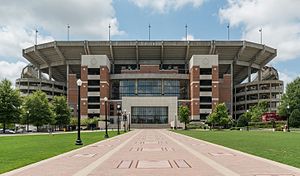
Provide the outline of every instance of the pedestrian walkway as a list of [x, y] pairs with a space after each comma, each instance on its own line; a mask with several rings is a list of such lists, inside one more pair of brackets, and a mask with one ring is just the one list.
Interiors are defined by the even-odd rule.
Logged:
[[96, 143], [74, 151], [66, 153], [50, 159], [12, 171], [3, 175], [38, 176], [66, 176], [70, 175], [79, 176], [83, 176], [87, 175], [92, 176], [118, 176], [122, 175], [127, 176], [186, 176], [194, 175], [201, 176], [263, 176], [300, 176], [300, 169], [257, 157], [210, 143], [164, 130], [159, 130], [149, 129], [147, 130], [135, 130], [125, 134]]

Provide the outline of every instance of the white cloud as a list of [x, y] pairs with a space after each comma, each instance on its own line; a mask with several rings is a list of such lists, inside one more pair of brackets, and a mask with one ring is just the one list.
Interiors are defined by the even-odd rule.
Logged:
[[286, 0], [282, 1], [276, 0], [227, 0], [228, 2], [227, 6], [219, 11], [219, 15], [222, 22], [229, 21], [232, 27], [242, 25], [244, 26], [243, 39], [260, 42], [260, 36], [259, 29], [262, 28], [263, 30], [263, 43], [264, 43], [278, 49], [278, 55], [277, 59], [282, 61], [285, 60], [294, 59], [300, 57], [300, 19], [300, 12], [298, 8], [300, 7], [300, 0]]
[[[191, 41], [195, 40], [199, 40], [200, 39], [196, 39], [193, 35], [189, 34], [188, 33], [187, 38], [190, 42]], [[186, 40], [186, 36], [185, 36], [180, 39], [185, 41]]]
[[[15, 26], [6, 26], [1, 28], [0, 29], [0, 34], [1, 38], [0, 43], [0, 55], [1, 57], [6, 59], [13, 58], [22, 58], [22, 49], [23, 49], [34, 44], [35, 37], [35, 33], [34, 30], [28, 31], [25, 30], [27, 29], [17, 27]], [[38, 41], [41, 43], [52, 41], [54, 40], [53, 37], [49, 36], [38, 36]]]
[[24, 62], [19, 61], [15, 63], [11, 63], [4, 61], [0, 61], [0, 80], [6, 79], [10, 80], [13, 84], [14, 86], [16, 78], [20, 78], [21, 72], [23, 67], [24, 68], [27, 64]]
[[297, 75], [297, 74], [285, 71], [284, 72], [278, 71], [279, 77], [280, 80], [284, 81], [284, 87], [285, 91], [286, 89], [287, 84], [291, 82], [299, 76], [300, 76], [300, 75]]
[[129, 0], [132, 2], [136, 5], [141, 8], [150, 8], [154, 11], [160, 13], [165, 13], [170, 11], [171, 10], [177, 10], [185, 6], [190, 4], [194, 7], [198, 7], [202, 5], [205, 0]]
[[53, 0], [49, 1], [45, 0], [33, 1], [5, 0], [1, 2], [0, 11], [0, 34], [1, 38], [0, 43], [0, 56], [5, 56], [9, 58], [15, 57], [20, 58], [22, 49], [34, 45], [34, 32], [35, 28], [38, 28], [39, 34], [38, 43], [54, 40], [67, 40], [67, 24], [70, 24], [70, 39], [76, 40], [83, 39], [108, 39], [108, 25], [111, 24], [111, 35], [120, 35], [125, 32], [119, 30], [118, 23], [115, 15], [115, 11], [112, 4], [112, 0], [91, 0], [87, 1], [77, 0], [64, 0], [63, 2], [59, 0]]

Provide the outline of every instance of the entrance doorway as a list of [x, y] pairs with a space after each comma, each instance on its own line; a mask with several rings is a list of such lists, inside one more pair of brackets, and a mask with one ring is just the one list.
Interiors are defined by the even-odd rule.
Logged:
[[167, 124], [168, 122], [168, 107], [156, 107], [150, 106], [152, 107], [147, 106], [147, 107], [134, 106], [130, 108], [132, 113], [131, 116], [131, 123], [136, 124]]

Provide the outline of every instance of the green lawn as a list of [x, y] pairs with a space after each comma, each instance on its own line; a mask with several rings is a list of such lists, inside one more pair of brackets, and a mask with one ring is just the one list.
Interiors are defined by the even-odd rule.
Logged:
[[[76, 146], [75, 142], [77, 138], [77, 133], [71, 133], [67, 134], [43, 135], [12, 136], [0, 137], [0, 174], [32, 163], [61, 154], [74, 149], [82, 147], [82, 146]], [[96, 142], [104, 139], [104, 132], [87, 132], [85, 133], [81, 133], [81, 138], [84, 144], [83, 146]], [[109, 132], [110, 137], [117, 135], [117, 132]]]
[[294, 132], [289, 133], [279, 132], [273, 132], [251, 131], [250, 132], [244, 131], [213, 131], [181, 130], [177, 130], [176, 132], [207, 141], [224, 146], [238, 150], [255, 155], [283, 163], [300, 168], [300, 133]]

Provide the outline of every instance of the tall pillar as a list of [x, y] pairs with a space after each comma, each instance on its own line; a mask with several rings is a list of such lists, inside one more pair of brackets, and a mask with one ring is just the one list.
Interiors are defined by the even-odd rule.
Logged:
[[235, 95], [234, 91], [233, 93], [234, 89], [234, 63], [231, 63], [231, 67], [230, 65], [231, 71], [231, 93], [230, 91], [231, 95], [231, 98], [230, 111], [231, 116], [233, 117], [233, 98]]
[[81, 103], [80, 107], [81, 117], [86, 118], [88, 117], [88, 67], [86, 65], [82, 65], [81, 68], [81, 78], [82, 84], [80, 90], [80, 96]]
[[68, 104], [73, 110], [73, 116], [77, 116], [77, 111], [78, 103], [77, 105], [78, 101], [77, 99], [78, 93], [77, 82], [76, 84], [77, 79], [76, 74], [68, 74], [68, 80], [67, 84], [68, 86], [67, 93], [68, 97], [67, 98]]
[[190, 89], [191, 105], [190, 103], [191, 111], [190, 109], [191, 115], [191, 120], [200, 120], [199, 111], [200, 91], [199, 87], [200, 83], [200, 70], [199, 66], [192, 66], [190, 69], [189, 74], [190, 72]]
[[49, 65], [48, 70], [49, 79], [51, 82], [52, 78], [52, 67], [50, 66]]
[[218, 65], [213, 65], [212, 68], [212, 110], [214, 110], [214, 109], [219, 102], [219, 72]]
[[40, 66], [37, 67], [38, 71], [38, 79], [41, 79], [41, 73]]
[[261, 81], [262, 79], [262, 69], [259, 69], [258, 72], [258, 81]]
[[[105, 103], [104, 99], [106, 96], [109, 100], [109, 68], [106, 66], [100, 66], [100, 104], [101, 102], [100, 107], [100, 115], [104, 116], [105, 114]], [[108, 109], [109, 107], [109, 102], [108, 104]]]
[[249, 65], [248, 70], [248, 82], [251, 82], [251, 67]]
[[[68, 88], [69, 84], [69, 64], [67, 64], [66, 67], [66, 76], [67, 80], [66, 83], [67, 83], [66, 86], [68, 92], [69, 86]], [[68, 99], [69, 96], [67, 91], [67, 103], [69, 103], [69, 97]]]

